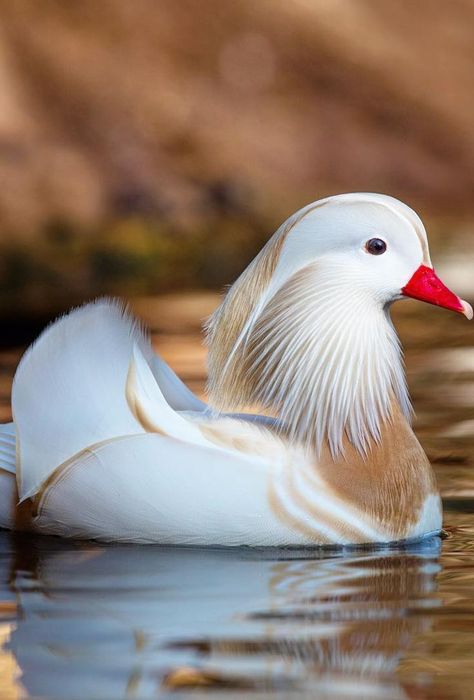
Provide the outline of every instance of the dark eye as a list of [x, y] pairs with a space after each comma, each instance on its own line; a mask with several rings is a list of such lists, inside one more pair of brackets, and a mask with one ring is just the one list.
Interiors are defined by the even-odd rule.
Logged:
[[372, 238], [366, 242], [365, 249], [366, 247], [367, 252], [373, 255], [381, 255], [386, 251], [387, 247], [386, 242], [379, 238]]

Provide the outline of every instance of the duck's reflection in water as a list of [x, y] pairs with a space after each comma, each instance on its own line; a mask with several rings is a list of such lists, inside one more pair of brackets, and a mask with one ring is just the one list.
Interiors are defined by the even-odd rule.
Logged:
[[31, 539], [16, 546], [8, 534], [0, 540], [3, 588], [2, 599], [17, 599], [18, 616], [8, 644], [21, 672], [19, 681], [30, 695], [52, 698], [154, 697], [192, 689], [208, 694], [230, 697], [281, 693], [285, 698], [298, 697], [339, 698], [352, 697], [396, 698], [425, 697], [401, 682], [396, 674], [399, 662], [417, 636], [427, 631], [431, 619], [422, 612], [439, 604], [435, 591], [440, 543], [437, 537], [403, 550], [360, 551], [319, 555], [309, 551], [290, 552], [172, 549], [151, 547], [78, 545], [47, 539]]

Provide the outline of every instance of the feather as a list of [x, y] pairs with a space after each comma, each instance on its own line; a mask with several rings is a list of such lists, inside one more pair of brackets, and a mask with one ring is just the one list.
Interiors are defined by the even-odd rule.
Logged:
[[143, 542], [158, 542], [163, 544], [226, 545], [304, 544], [305, 539], [275, 520], [267, 502], [268, 475], [276, 469], [264, 461], [182, 442], [161, 435], [148, 433], [105, 442], [85, 451], [59, 470], [53, 479], [47, 484], [41, 500], [35, 525], [38, 530], [54, 534], [112, 541]]
[[126, 380], [134, 343], [138, 344], [146, 356], [152, 357], [151, 348], [139, 325], [127, 315], [122, 306], [112, 301], [100, 300], [72, 312], [57, 321], [45, 331], [23, 357], [15, 375], [12, 393], [12, 406], [17, 432], [20, 467], [17, 475], [21, 501], [33, 495], [56, 467], [89, 445], [118, 436], [143, 432], [143, 428], [130, 411], [125, 396]]
[[4, 424], [0, 424], [0, 469], [8, 472], [14, 475], [16, 474], [16, 432], [14, 422]]
[[197, 426], [172, 409], [166, 400], [143, 354], [135, 342], [133, 349], [133, 353], [127, 376], [126, 393], [128, 404], [132, 413], [146, 432], [155, 432], [171, 436], [177, 439], [202, 445], [210, 445]]
[[155, 354], [152, 358], [148, 360], [150, 368], [168, 405], [176, 411], [184, 411], [205, 412], [207, 409], [207, 405], [198, 399], [188, 387], [179, 379], [175, 373], [162, 358]]
[[121, 303], [110, 300], [99, 300], [74, 311], [57, 321], [43, 333], [22, 359], [15, 375], [12, 396], [12, 404], [18, 435], [18, 445], [21, 461], [18, 477], [21, 500], [34, 495], [54, 469], [88, 446], [120, 436], [141, 433], [148, 429], [137, 416], [138, 410], [152, 422], [157, 420], [156, 429], [176, 434], [178, 423], [190, 439], [205, 441], [196, 427], [177, 415], [166, 399], [176, 408], [204, 413], [206, 406], [196, 398], [161, 359], [154, 354], [148, 339], [138, 322], [128, 314]]
[[248, 405], [257, 405], [277, 416], [290, 437], [319, 452], [326, 439], [334, 456], [341, 453], [344, 435], [362, 453], [366, 452], [371, 440], [379, 441], [381, 424], [390, 417], [393, 397], [397, 400], [406, 416], [410, 416], [410, 407], [398, 340], [387, 310], [375, 304], [370, 296], [354, 287], [353, 280], [344, 284], [344, 266], [326, 261], [323, 268], [317, 262], [308, 265], [297, 272], [270, 298], [249, 327], [246, 339], [237, 345], [231, 368], [232, 382], [228, 381], [228, 374], [212, 374], [210, 384], [213, 402], [218, 408], [241, 409]]
[[[394, 198], [374, 193], [349, 193], [320, 200], [300, 210], [285, 222], [231, 288], [207, 324], [209, 382], [208, 389], [212, 405], [219, 410], [240, 410], [254, 405], [274, 415], [288, 434], [319, 453], [324, 442], [328, 444], [334, 456], [341, 454], [344, 435], [364, 455], [379, 440], [381, 424], [390, 418], [393, 399], [398, 402], [404, 415], [410, 419], [411, 413], [399, 343], [391, 322], [387, 304], [396, 299], [399, 273], [404, 280], [406, 244], [409, 240], [410, 261], [431, 266], [426, 233], [419, 217], [408, 207]], [[357, 270], [368, 272], [367, 266], [354, 264], [363, 250], [363, 241], [381, 231], [404, 242], [405, 253], [395, 260], [394, 285], [385, 297], [359, 276]], [[385, 290], [383, 275], [377, 282]]]

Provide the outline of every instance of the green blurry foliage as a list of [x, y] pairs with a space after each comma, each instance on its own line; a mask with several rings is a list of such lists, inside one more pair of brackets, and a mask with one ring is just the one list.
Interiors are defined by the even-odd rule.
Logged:
[[200, 217], [199, 223], [191, 227], [180, 227], [165, 219], [132, 216], [110, 219], [94, 231], [71, 227], [67, 222], [53, 221], [35, 238], [33, 245], [4, 234], [0, 242], [0, 314], [11, 314], [17, 311], [23, 314], [52, 313], [101, 295], [114, 295], [126, 297], [155, 294], [165, 291], [210, 288], [221, 288], [234, 280], [253, 257], [272, 231], [272, 223], [256, 224], [245, 212], [216, 216]]
[[[187, 291], [195, 289], [221, 289], [233, 282], [261, 248], [291, 209], [284, 203], [272, 220], [261, 210], [229, 200], [228, 193], [221, 188], [212, 190], [212, 202], [198, 211], [194, 219], [179, 221], [179, 216], [163, 214], [144, 215], [136, 212], [112, 216], [95, 229], [80, 228], [66, 221], [54, 220], [33, 237], [20, 239], [4, 231], [0, 241], [0, 316], [26, 317], [38, 314], [46, 317], [101, 295], [110, 295], [123, 297], [144, 296], [173, 291]], [[449, 248], [450, 232], [458, 230], [461, 223], [454, 218], [437, 218], [426, 222], [433, 250], [439, 255]]]

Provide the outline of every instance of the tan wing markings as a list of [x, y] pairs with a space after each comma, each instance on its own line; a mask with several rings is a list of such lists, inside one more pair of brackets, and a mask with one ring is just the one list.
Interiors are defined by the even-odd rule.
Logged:
[[268, 503], [273, 514], [287, 527], [298, 532], [307, 538], [311, 542], [318, 545], [323, 544], [331, 544], [331, 540], [305, 523], [290, 512], [283, 504], [278, 495], [274, 482], [270, 479], [268, 489]]
[[328, 526], [336, 528], [345, 540], [356, 543], [363, 543], [371, 540], [371, 536], [367, 534], [367, 530], [373, 530], [375, 535], [382, 539], [389, 536], [389, 532], [385, 528], [381, 528], [380, 523], [376, 522], [368, 513], [365, 513], [348, 501], [341, 501], [331, 489], [325, 489], [323, 484], [314, 479], [310, 471], [303, 468], [300, 472], [301, 477], [306, 483], [308, 488], [320, 493], [323, 488], [327, 494], [328, 500], [335, 498], [340, 501], [339, 506], [347, 509], [348, 515], [351, 519], [356, 518], [362, 521], [360, 527], [350, 522], [344, 522], [344, 520], [335, 516], [330, 516], [324, 511], [320, 511], [307, 499], [299, 492], [295, 492], [295, 498], [298, 498], [305, 507], [308, 513], [314, 517], [325, 518]]
[[424, 451], [396, 402], [392, 405], [392, 419], [384, 423], [382, 427], [380, 443], [373, 442], [370, 450], [364, 459], [348, 442], [344, 445], [345, 457], [335, 464], [328, 451], [323, 454], [316, 468], [318, 473], [327, 484], [329, 489], [341, 498], [350, 502], [374, 522], [387, 529], [395, 539], [403, 538], [417, 521], [426, 498], [437, 491], [434, 473]]
[[50, 493], [68, 474], [74, 468], [83, 464], [83, 459], [94, 455], [96, 449], [110, 443], [122, 440], [131, 437], [143, 437], [146, 433], [139, 433], [135, 435], [119, 436], [91, 445], [77, 453], [56, 468], [43, 483], [40, 488], [31, 501], [32, 505], [32, 517], [36, 519], [40, 517], [47, 504]]

